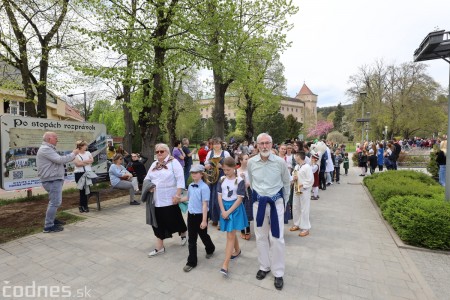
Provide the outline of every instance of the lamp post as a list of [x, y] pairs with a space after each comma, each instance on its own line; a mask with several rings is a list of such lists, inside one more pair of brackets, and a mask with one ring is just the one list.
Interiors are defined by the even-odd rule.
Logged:
[[[367, 95], [367, 93], [365, 92], [360, 92], [360, 97], [362, 104], [362, 112], [361, 119], [364, 119], [364, 105], [365, 99]], [[361, 140], [364, 141], [364, 121], [362, 124], [362, 131]]]
[[[419, 48], [414, 51], [414, 62], [418, 62], [422, 61], [438, 59], [440, 58], [444, 60], [450, 64], [450, 36], [450, 31], [441, 30], [429, 33], [424, 39], [420, 45]], [[446, 166], [445, 199], [450, 202], [450, 143], [447, 142], [447, 148], [446, 163], [447, 167]], [[449, 76], [448, 111], [450, 111], [450, 65], [449, 66]], [[447, 133], [447, 137], [450, 136], [450, 117], [448, 118]]]
[[367, 142], [369, 141], [369, 137], [370, 123], [370, 112], [365, 113], [367, 114], [367, 120], [368, 120], [366, 124], [366, 138]]
[[84, 93], [70, 94], [66, 95], [69, 97], [72, 97], [78, 95], [84, 95], [84, 120], [86, 123], [87, 119], [87, 98], [86, 91], [82, 92]]
[[384, 141], [384, 148], [386, 148], [387, 133], [388, 127], [389, 126], [385, 126], [384, 129], [385, 129], [384, 136], [385, 136]]

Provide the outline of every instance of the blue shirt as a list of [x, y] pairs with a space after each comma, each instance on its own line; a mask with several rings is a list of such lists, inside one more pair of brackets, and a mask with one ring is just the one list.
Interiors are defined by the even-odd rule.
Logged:
[[[199, 214], [203, 212], [203, 202], [209, 202], [210, 200], [210, 190], [207, 184], [201, 180], [197, 183], [193, 182], [189, 185], [188, 190], [188, 197], [189, 201], [188, 208], [189, 213], [194, 214]], [[206, 206], [209, 207], [209, 205]]]

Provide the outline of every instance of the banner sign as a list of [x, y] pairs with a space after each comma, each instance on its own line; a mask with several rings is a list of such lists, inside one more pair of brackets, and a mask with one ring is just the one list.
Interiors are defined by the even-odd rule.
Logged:
[[[106, 145], [106, 128], [104, 124], [84, 123], [69, 121], [51, 120], [47, 119], [24, 117], [16, 115], [4, 115], [0, 117], [0, 143], [1, 155], [0, 159], [1, 163], [1, 187], [5, 190], [12, 190], [25, 189], [42, 185], [37, 174], [36, 155], [38, 150], [42, 143], [44, 133], [48, 131], [55, 132], [58, 136], [58, 141], [56, 148], [59, 154], [64, 155], [71, 153], [76, 147], [76, 141], [81, 140], [85, 140], [88, 144], [88, 151], [90, 151], [94, 159], [92, 166], [93, 171], [98, 174], [107, 172]], [[73, 162], [65, 164], [65, 180], [74, 181], [74, 164]]]

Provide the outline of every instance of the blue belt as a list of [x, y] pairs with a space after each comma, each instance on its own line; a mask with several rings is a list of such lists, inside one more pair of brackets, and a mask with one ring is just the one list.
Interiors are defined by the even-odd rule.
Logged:
[[279, 223], [278, 216], [276, 208], [275, 201], [283, 197], [282, 190], [273, 196], [262, 196], [258, 194], [254, 189], [252, 193], [252, 198], [253, 202], [259, 201], [259, 203], [256, 218], [257, 227], [261, 227], [264, 221], [264, 217], [266, 208], [266, 204], [270, 204], [270, 221], [272, 236], [276, 238], [280, 238]]

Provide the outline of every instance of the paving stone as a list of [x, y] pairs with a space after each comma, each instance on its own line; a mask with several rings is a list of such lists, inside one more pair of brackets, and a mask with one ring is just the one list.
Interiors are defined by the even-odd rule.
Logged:
[[105, 202], [102, 211], [85, 214], [87, 220], [66, 226], [64, 232], [49, 235], [41, 233], [0, 245], [0, 282], [5, 281], [26, 285], [35, 280], [40, 284], [55, 285], [69, 285], [73, 290], [86, 287], [92, 290], [93, 299], [108, 299], [293, 299], [433, 299], [429, 292], [430, 286], [439, 300], [448, 300], [450, 276], [450, 256], [398, 249], [362, 186], [345, 184], [349, 182], [361, 182], [354, 169], [350, 176], [343, 178], [341, 185], [334, 185], [320, 193], [320, 200], [311, 202], [311, 217], [312, 227], [310, 236], [302, 238], [288, 231], [291, 224], [285, 225], [286, 259], [285, 285], [282, 291], [275, 290], [272, 272], [261, 282], [254, 277], [258, 269], [257, 252], [254, 237], [249, 241], [239, 240], [243, 255], [230, 264], [230, 277], [226, 279], [218, 271], [222, 265], [226, 240], [225, 234], [210, 226], [208, 230], [216, 247], [215, 256], [207, 261], [204, 257], [205, 253], [201, 241], [198, 242], [198, 266], [188, 274], [182, 271], [188, 255], [188, 247], [180, 247], [178, 235], [165, 240], [166, 253], [154, 258], [147, 258], [147, 253], [153, 249], [155, 240], [151, 227], [145, 224], [145, 206], [129, 206], [127, 196]]

